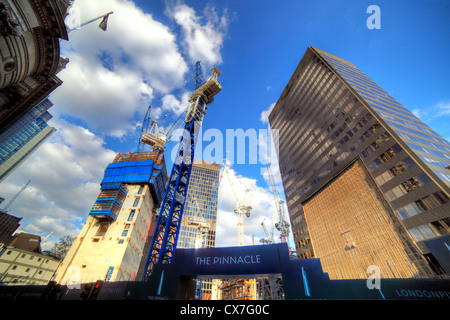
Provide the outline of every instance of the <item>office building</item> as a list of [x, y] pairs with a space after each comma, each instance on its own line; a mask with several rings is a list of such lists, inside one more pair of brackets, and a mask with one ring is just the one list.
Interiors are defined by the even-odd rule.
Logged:
[[196, 159], [195, 158], [192, 168], [186, 200], [183, 213], [177, 247], [180, 248], [194, 248], [200, 245], [199, 241], [200, 237], [198, 225], [195, 220], [196, 217], [205, 218], [209, 228], [205, 246], [209, 248], [215, 247], [215, 238], [217, 214], [217, 198], [219, 183], [219, 173], [220, 165], [218, 164]]
[[[210, 248], [215, 247], [215, 240], [217, 215], [218, 191], [220, 180], [220, 165], [215, 163], [194, 159], [190, 177], [188, 190], [184, 207], [183, 216], [180, 227], [180, 231], [178, 239], [177, 248], [199, 248], [203, 247], [202, 240], [202, 233], [198, 227], [204, 227], [205, 221], [208, 229], [204, 229], [206, 236], [204, 247]], [[202, 284], [202, 292], [201, 297], [205, 300], [210, 300], [212, 295], [213, 283], [211, 280], [204, 280]]]
[[2, 144], [0, 146], [0, 182], [4, 180], [7, 177], [22, 163], [46, 141], [56, 130], [55, 128], [48, 126], [47, 121], [52, 117], [46, 110], [45, 112], [32, 121], [27, 125], [23, 129], [19, 130]]
[[47, 112], [54, 104], [47, 98], [40, 102], [36, 105], [29, 111], [12, 125], [7, 129], [0, 134], [0, 146], [10, 139], [16, 135], [33, 121], [37, 119], [40, 116], [46, 114], [47, 119], [49, 119], [52, 117], [47, 114]]
[[99, 196], [94, 204], [84, 225], [57, 271], [55, 280], [61, 284], [72, 284], [94, 282], [98, 280], [109, 281], [127, 281], [140, 280], [138, 274], [141, 267], [141, 261], [147, 258], [144, 251], [147, 242], [151, 241], [153, 234], [149, 234], [154, 227], [155, 211], [163, 199], [167, 177], [164, 156], [153, 152], [119, 153], [111, 164], [106, 168]]
[[382, 277], [431, 277], [445, 273], [438, 255], [430, 249], [429, 241], [442, 240], [449, 234], [450, 216], [450, 171], [450, 143], [429, 127], [351, 63], [314, 47], [309, 47], [269, 116], [270, 128], [279, 130], [279, 164], [297, 253], [300, 258], [320, 258], [325, 272], [329, 272], [331, 278], [366, 278], [368, 265], [379, 265]]
[[9, 244], [13, 237], [14, 232], [18, 229], [20, 225], [19, 222], [20, 222], [22, 218], [16, 217], [9, 214], [5, 211], [1, 209], [0, 210], [0, 243], [7, 244]]
[[0, 285], [12, 286], [17, 285], [47, 285], [49, 281], [53, 278], [55, 272], [60, 262], [60, 260], [51, 256], [43, 254], [40, 247], [41, 239], [39, 236], [25, 233], [18, 233], [10, 238], [8, 243], [0, 243]]
[[68, 40], [68, 32], [64, 20], [68, 13], [68, 9], [71, 4], [68, 0], [6, 0], [0, 2], [0, 105], [0, 133], [4, 132], [47, 96], [63, 82], [56, 75], [67, 63], [69, 59], [60, 57], [60, 41]]

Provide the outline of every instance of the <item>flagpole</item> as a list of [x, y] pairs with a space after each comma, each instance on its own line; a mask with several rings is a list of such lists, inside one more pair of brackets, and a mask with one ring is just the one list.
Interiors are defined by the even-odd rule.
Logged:
[[76, 27], [72, 29], [68, 29], [68, 33], [72, 31], [80, 28], [95, 21], [110, 15], [111, 14], [113, 14], [113, 11], [110, 12], [106, 14], [104, 14], [100, 16], [87, 21], [87, 22], [84, 23], [79, 26]]

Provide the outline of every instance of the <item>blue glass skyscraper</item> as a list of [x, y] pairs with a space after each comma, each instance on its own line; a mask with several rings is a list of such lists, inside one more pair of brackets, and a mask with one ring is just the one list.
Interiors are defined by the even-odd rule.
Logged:
[[17, 121], [10, 127], [0, 135], [0, 183], [9, 175], [57, 130], [49, 126], [47, 122], [53, 117], [47, 110], [53, 105], [48, 99], [45, 99]]
[[[421, 254], [436, 274], [450, 272], [442, 268], [446, 261], [437, 261], [438, 254], [430, 249], [430, 241], [440, 241], [444, 243], [450, 234], [450, 143], [439, 135], [350, 62], [313, 47], [309, 47], [285, 88], [269, 117], [271, 128], [279, 130], [279, 162], [297, 253], [302, 258], [318, 257], [314, 251], [314, 241], [311, 237], [305, 217], [304, 205], [323, 190], [355, 161], [360, 161], [376, 184], [376, 188], [392, 215], [391, 223], [398, 224], [398, 233], [409, 255]], [[337, 203], [329, 201], [331, 209]]]

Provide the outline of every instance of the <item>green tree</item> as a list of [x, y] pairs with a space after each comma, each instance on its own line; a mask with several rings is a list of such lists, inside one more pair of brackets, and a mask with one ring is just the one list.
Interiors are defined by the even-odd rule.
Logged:
[[65, 236], [61, 238], [60, 238], [58, 243], [55, 243], [48, 253], [50, 255], [62, 260], [66, 255], [72, 244], [74, 240], [74, 238], [70, 236]]

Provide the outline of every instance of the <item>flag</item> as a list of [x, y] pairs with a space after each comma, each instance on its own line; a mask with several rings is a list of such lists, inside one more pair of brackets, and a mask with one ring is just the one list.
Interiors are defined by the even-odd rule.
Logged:
[[105, 31], [107, 30], [107, 23], [109, 15], [113, 12], [109, 12], [111, 13], [106, 14], [103, 18], [99, 25], [99, 29], [100, 28]]

